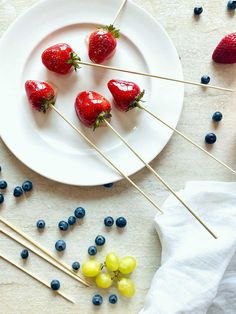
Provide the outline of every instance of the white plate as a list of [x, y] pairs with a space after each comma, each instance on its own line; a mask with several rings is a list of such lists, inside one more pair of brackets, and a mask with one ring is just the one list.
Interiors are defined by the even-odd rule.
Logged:
[[[150, 109], [172, 125], [176, 125], [180, 116], [183, 102], [183, 86], [180, 84], [132, 75], [85, 67], [67, 76], [59, 76], [46, 70], [41, 63], [41, 54], [44, 49], [53, 44], [60, 42], [65, 42], [71, 45], [84, 61], [89, 61], [87, 54], [86, 37], [99, 25], [105, 25], [111, 23], [122, 0], [47, 0], [38, 3], [17, 20], [9, 29], [1, 40], [0, 52], [1, 136], [6, 145], [22, 162], [35, 171], [48, 178], [68, 184], [89, 186], [113, 182], [121, 179], [120, 175], [112, 168], [86, 143], [66, 124], [53, 111], [45, 115], [32, 111], [27, 101], [24, 90], [24, 82], [28, 79], [47, 80], [55, 83], [59, 90], [56, 106], [62, 111], [128, 175], [134, 174], [144, 166], [108, 128], [98, 128], [95, 132], [80, 125], [74, 110], [74, 100], [78, 92], [85, 90], [94, 90], [101, 93], [112, 101], [112, 98], [106, 86], [107, 82], [113, 78], [132, 80], [138, 83], [142, 89], [146, 90], [145, 105]], [[110, 65], [148, 72], [153, 72], [182, 79], [182, 69], [176, 50], [166, 32], [150, 15], [129, 0], [116, 24], [121, 30], [121, 37], [116, 54], [106, 63]], [[140, 154], [148, 163], [157, 156], [167, 143], [173, 133], [142, 111], [134, 110], [124, 114], [113, 109], [112, 124]]]

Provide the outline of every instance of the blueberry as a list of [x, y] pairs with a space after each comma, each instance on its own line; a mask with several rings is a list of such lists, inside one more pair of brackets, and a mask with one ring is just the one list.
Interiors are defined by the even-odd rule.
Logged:
[[203, 10], [203, 8], [201, 7], [195, 7], [194, 10], [194, 15], [198, 15], [197, 16], [201, 14], [202, 14]]
[[223, 116], [221, 112], [218, 111], [214, 113], [212, 117], [212, 121], [213, 120], [216, 122], [218, 122], [222, 120]]
[[95, 294], [97, 295], [94, 295], [92, 299], [92, 303], [97, 306], [99, 306], [103, 303], [103, 299], [101, 295]]
[[27, 259], [29, 255], [29, 253], [27, 249], [23, 249], [25, 250], [22, 250], [21, 254], [21, 258], [23, 259]]
[[4, 201], [4, 197], [3, 194], [0, 194], [0, 203], [1, 205]]
[[208, 133], [205, 137], [205, 142], [208, 144], [214, 144], [216, 142], [217, 138], [215, 134], [213, 133]]
[[31, 191], [33, 187], [33, 185], [31, 181], [25, 181], [22, 185], [22, 189], [26, 192]]
[[113, 294], [109, 296], [109, 302], [112, 304], [116, 304], [118, 300], [117, 296], [114, 294]]
[[95, 242], [97, 246], [103, 246], [104, 245], [106, 241], [104, 237], [102, 235], [98, 235], [95, 240]]
[[108, 188], [112, 188], [114, 184], [115, 183], [108, 183], [103, 185], [105, 186], [103, 187]]
[[78, 262], [73, 262], [72, 267], [72, 269], [76, 271], [80, 269], [80, 263]]
[[104, 221], [105, 226], [109, 227], [113, 226], [114, 222], [114, 219], [110, 216], [109, 216], [105, 218]]
[[21, 187], [20, 186], [16, 186], [18, 187], [15, 187], [13, 194], [15, 197], [20, 197], [23, 193], [23, 191]]
[[210, 77], [207, 75], [203, 75], [201, 78], [201, 83], [203, 84], [207, 84], [205, 85], [209, 84], [210, 80]]
[[120, 228], [124, 228], [127, 224], [127, 220], [123, 217], [118, 217], [120, 218], [117, 218], [116, 222], [116, 226]]
[[74, 213], [75, 217], [80, 219], [84, 217], [85, 215], [85, 209], [81, 207], [79, 207], [75, 209]]
[[38, 220], [36, 225], [38, 229], [44, 229], [46, 224], [45, 225], [45, 221], [43, 220]]
[[67, 222], [65, 221], [60, 221], [58, 224], [58, 228], [62, 231], [66, 231], [67, 230], [69, 226]]
[[90, 246], [88, 249], [88, 254], [92, 256], [96, 255], [97, 251], [97, 248], [94, 246]]
[[235, 10], [236, 8], [236, 0], [229, 0], [227, 4], [227, 8], [230, 10]]
[[76, 222], [76, 217], [74, 216], [70, 216], [68, 219], [68, 224], [70, 225], [74, 225]]
[[59, 240], [55, 243], [55, 247], [57, 251], [64, 251], [66, 249], [66, 245], [65, 241], [61, 240]]
[[7, 187], [7, 182], [5, 180], [1, 180], [0, 183], [0, 189], [6, 189]]
[[51, 282], [51, 286], [52, 290], [56, 291], [59, 290], [60, 286], [60, 282], [57, 280], [52, 280]]

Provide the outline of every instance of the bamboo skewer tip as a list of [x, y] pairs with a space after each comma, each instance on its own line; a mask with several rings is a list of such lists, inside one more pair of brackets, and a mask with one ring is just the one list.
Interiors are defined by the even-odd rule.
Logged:
[[[31, 272], [19, 265], [14, 262], [9, 258], [4, 255], [0, 252], [0, 257], [4, 259], [4, 260], [10, 264], [23, 272], [29, 276], [43, 285], [52, 291], [51, 286], [47, 283]], [[59, 290], [54, 292], [58, 295], [59, 295], [71, 303], [75, 304], [74, 300], [73, 300], [65, 294]]]
[[[87, 281], [82, 278], [77, 274], [74, 273], [69, 266], [68, 266], [62, 261], [52, 254], [46, 249], [39, 244], [34, 240], [25, 234], [13, 225], [7, 221], [7, 220], [0, 216], [0, 222], [1, 222], [12, 230], [18, 234], [33, 245], [38, 249], [49, 257], [53, 260], [58, 264], [60, 264], [56, 266], [51, 260], [49, 263], [53, 264], [53, 265], [66, 273], [75, 279], [86, 286], [87, 287], [91, 286], [90, 285]], [[42, 255], [39, 256], [44, 259], [44, 256]], [[33, 251], [33, 249], [31, 248], [29, 249]], [[66, 270], [61, 269], [62, 266], [62, 268], [63, 268]], [[35, 254], [39, 254], [37, 253], [35, 252]], [[57, 266], [61, 265], [61, 267]]]

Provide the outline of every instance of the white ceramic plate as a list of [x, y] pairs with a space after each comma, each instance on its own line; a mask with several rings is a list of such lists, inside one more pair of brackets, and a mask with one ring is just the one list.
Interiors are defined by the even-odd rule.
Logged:
[[[24, 90], [24, 82], [28, 79], [45, 80], [53, 82], [59, 90], [56, 106], [70, 119], [112, 159], [128, 176], [141, 169], [143, 165], [108, 128], [99, 128], [95, 132], [80, 125], [74, 110], [74, 101], [77, 94], [83, 90], [94, 90], [101, 93], [112, 101], [112, 98], [106, 86], [107, 82], [113, 78], [132, 80], [139, 84], [141, 88], [146, 90], [145, 105], [150, 109], [172, 125], [176, 125], [180, 116], [183, 102], [183, 86], [180, 84], [132, 75], [85, 67], [67, 76], [59, 76], [46, 70], [41, 63], [41, 54], [44, 49], [51, 45], [61, 42], [65, 42], [71, 45], [84, 61], [89, 61], [87, 54], [86, 37], [99, 25], [110, 24], [120, 5], [122, 0], [45, 0], [32, 7], [11, 26], [2, 39], [0, 45], [0, 69], [1, 119], [0, 123], [2, 139], [8, 147], [22, 162], [35, 171], [48, 178], [68, 184], [89, 186], [113, 182], [121, 179], [120, 175], [112, 168], [86, 143], [66, 124], [54, 112], [50, 112], [46, 115], [32, 111], [27, 101]], [[116, 26], [121, 29], [121, 37], [116, 54], [106, 63], [110, 65], [148, 72], [153, 72], [182, 79], [182, 69], [176, 50], [166, 32], [150, 15], [129, 0], [118, 20]], [[124, 114], [113, 109], [112, 124], [140, 154], [148, 163], [157, 156], [167, 143], [173, 133], [142, 111], [134, 110]]]

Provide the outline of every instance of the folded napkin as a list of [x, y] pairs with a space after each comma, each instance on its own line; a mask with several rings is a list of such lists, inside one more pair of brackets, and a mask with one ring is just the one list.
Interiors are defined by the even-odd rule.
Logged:
[[162, 246], [162, 255], [161, 266], [157, 271], [154, 277], [149, 291], [146, 297], [144, 307], [140, 314], [219, 314], [236, 314], [236, 308], [236, 194], [236, 183], [208, 182], [188, 182], [184, 190], [178, 192], [202, 219], [218, 236], [217, 241], [197, 222], [175, 198], [169, 197], [163, 206], [164, 214], [158, 214], [155, 218], [156, 227]]

